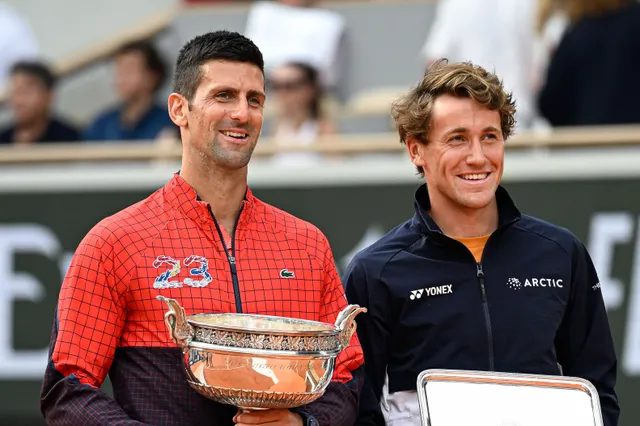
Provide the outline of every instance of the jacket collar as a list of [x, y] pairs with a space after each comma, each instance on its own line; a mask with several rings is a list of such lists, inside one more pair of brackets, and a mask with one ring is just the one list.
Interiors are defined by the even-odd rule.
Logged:
[[[423, 184], [416, 190], [414, 202], [415, 213], [413, 222], [423, 233], [437, 233], [442, 234], [441, 229], [427, 212], [431, 209], [431, 204], [426, 184]], [[499, 219], [498, 228], [501, 228], [510, 224], [515, 221], [520, 219], [521, 214], [505, 188], [499, 185], [496, 191], [496, 198], [497, 202]]]
[[[215, 227], [209, 203], [201, 200], [195, 190], [176, 172], [163, 188], [163, 196], [174, 208], [180, 211], [187, 217], [201, 226], [208, 228]], [[247, 189], [240, 214], [237, 227], [242, 227], [254, 219], [255, 205], [256, 200], [249, 188]]]

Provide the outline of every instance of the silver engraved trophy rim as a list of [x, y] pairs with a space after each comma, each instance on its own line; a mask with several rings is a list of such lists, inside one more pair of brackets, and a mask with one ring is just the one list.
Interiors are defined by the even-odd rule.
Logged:
[[[191, 342], [195, 342], [214, 345], [221, 347], [244, 349], [262, 349], [282, 352], [293, 351], [297, 353], [318, 353], [331, 352], [340, 353], [340, 329], [332, 332], [321, 332], [305, 330], [285, 330], [286, 333], [281, 332], [282, 326], [276, 330], [273, 326], [278, 327], [286, 323], [291, 327], [317, 326], [316, 322], [261, 315], [237, 314], [228, 315], [222, 314], [211, 314], [207, 318], [213, 318], [217, 321], [223, 321], [230, 318], [247, 324], [251, 323], [264, 326], [264, 330], [251, 330], [237, 329], [236, 324], [221, 327], [216, 324], [206, 323], [201, 327], [202, 321], [193, 320], [193, 316], [186, 317], [186, 322], [193, 330]], [[271, 323], [265, 326], [267, 322]]]
[[[301, 319], [259, 314], [233, 313], [199, 313], [186, 316], [187, 323], [195, 327], [212, 330], [217, 330], [245, 334], [273, 335], [302, 336], [317, 336], [330, 337], [339, 335], [339, 330], [333, 325], [316, 321]], [[270, 322], [276, 324], [290, 324], [294, 325], [315, 327], [315, 329], [288, 330], [279, 328], [275, 328], [271, 329], [241, 325], [236, 326], [232, 325], [206, 322], [197, 318], [217, 318], [221, 319], [234, 318], [242, 318], [240, 319]]]

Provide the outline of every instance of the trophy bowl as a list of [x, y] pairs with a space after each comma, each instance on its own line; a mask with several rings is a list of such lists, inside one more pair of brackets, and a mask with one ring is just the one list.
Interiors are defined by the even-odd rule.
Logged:
[[171, 338], [182, 350], [185, 371], [189, 385], [203, 396], [221, 403], [235, 406], [245, 411], [298, 407], [310, 403], [323, 395], [333, 375], [336, 358], [347, 345], [356, 329], [355, 316], [367, 310], [357, 305], [349, 305], [340, 312], [334, 325], [320, 322], [278, 316], [226, 313], [215, 314], [207, 313], [188, 315], [175, 299], [157, 296], [157, 300], [165, 302], [170, 308], [163, 317]]

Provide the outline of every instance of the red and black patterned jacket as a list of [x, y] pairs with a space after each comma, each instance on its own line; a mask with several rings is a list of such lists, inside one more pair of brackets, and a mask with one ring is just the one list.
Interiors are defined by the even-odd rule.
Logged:
[[[98, 223], [86, 236], [77, 248], [61, 289], [52, 335], [49, 360], [41, 392], [41, 409], [48, 425], [166, 425], [213, 426], [231, 425], [238, 409], [203, 398], [186, 383], [180, 348], [169, 338], [164, 319], [167, 306], [155, 299], [158, 294], [178, 300], [187, 313], [214, 312], [237, 312], [286, 316], [332, 323], [347, 303], [327, 239], [315, 226], [256, 199], [248, 189], [233, 236], [227, 235], [214, 218], [208, 203], [199, 200], [196, 193], [179, 175], [175, 175], [166, 185], [147, 198]], [[333, 378], [324, 396], [299, 410], [307, 424], [352, 425], [355, 421], [362, 380], [363, 354], [355, 333], [350, 344], [338, 357]], [[113, 386], [113, 399], [99, 389], [108, 374]], [[286, 268], [290, 274], [280, 274]]]

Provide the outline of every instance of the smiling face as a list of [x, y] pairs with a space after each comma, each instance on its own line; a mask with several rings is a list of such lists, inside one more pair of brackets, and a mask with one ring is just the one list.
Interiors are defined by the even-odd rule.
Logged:
[[181, 127], [182, 142], [189, 153], [197, 155], [202, 160], [211, 165], [230, 170], [236, 170], [247, 166], [258, 140], [262, 127], [265, 96], [264, 91], [264, 79], [261, 69], [250, 63], [221, 60], [211, 60], [201, 66], [201, 80], [190, 102], [175, 94], [170, 97], [169, 106], [175, 123]]
[[498, 111], [489, 109], [470, 98], [441, 95], [434, 100], [427, 143], [423, 143], [414, 138], [407, 139], [407, 146], [413, 163], [423, 169], [432, 204], [437, 204], [445, 210], [477, 210], [489, 207], [495, 198], [495, 192], [502, 178], [504, 155], [504, 140], [501, 130], [501, 119]]

